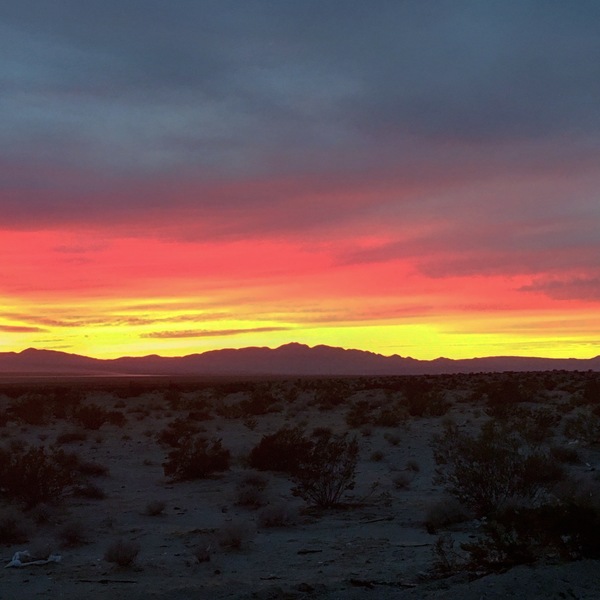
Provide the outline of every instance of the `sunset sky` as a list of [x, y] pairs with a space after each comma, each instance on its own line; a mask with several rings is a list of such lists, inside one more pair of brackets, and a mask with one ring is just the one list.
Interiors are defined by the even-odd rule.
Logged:
[[227, 347], [278, 346], [292, 341], [348, 347], [419, 358], [517, 355], [590, 357], [600, 355], [600, 3], [596, 0], [368, 0], [21, 0], [0, 4], [0, 351], [46, 348], [101, 357], [153, 354], [180, 355]]

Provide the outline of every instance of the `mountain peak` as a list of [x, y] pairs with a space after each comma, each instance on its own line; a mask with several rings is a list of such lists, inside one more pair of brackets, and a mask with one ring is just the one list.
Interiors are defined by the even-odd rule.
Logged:
[[45, 374], [67, 374], [160, 375], [171, 376], [184, 375], [209, 376], [213, 375], [242, 376], [363, 376], [412, 375], [511, 371], [540, 371], [556, 369], [569, 370], [600, 370], [600, 356], [593, 359], [549, 359], [530, 357], [493, 357], [457, 360], [442, 358], [429, 361], [403, 357], [397, 355], [387, 356], [371, 352], [321, 345], [313, 347], [300, 343], [292, 342], [273, 349], [266, 347], [257, 347], [211, 351], [179, 357], [162, 357], [155, 354], [143, 357], [126, 357], [104, 360], [57, 351], [28, 348], [18, 353], [10, 352], [0, 353], [0, 373]]

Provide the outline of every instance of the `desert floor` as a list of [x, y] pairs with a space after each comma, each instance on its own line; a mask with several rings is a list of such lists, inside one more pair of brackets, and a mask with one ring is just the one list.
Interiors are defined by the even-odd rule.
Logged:
[[[430, 534], [424, 523], [431, 508], [449, 501], [443, 486], [434, 483], [435, 466], [430, 438], [441, 431], [444, 420], [451, 419], [464, 431], [476, 430], [488, 417], [480, 384], [498, 380], [498, 374], [426, 378], [447, 405], [442, 414], [407, 415], [396, 426], [380, 426], [365, 416], [364, 423], [349, 428], [346, 418], [350, 407], [362, 401], [373, 413], [392, 402], [403, 403], [402, 393], [387, 385], [392, 378], [357, 380], [186, 382], [145, 383], [124, 381], [86, 382], [64, 380], [30, 383], [0, 382], [0, 409], [9, 417], [0, 429], [0, 441], [6, 448], [27, 444], [59, 447], [107, 468], [109, 473], [91, 478], [106, 497], [86, 498], [69, 493], [60, 501], [20, 512], [27, 531], [27, 541], [0, 546], [1, 558], [6, 566], [16, 551], [46, 549], [61, 556], [60, 563], [0, 569], [0, 599], [40, 598], [97, 600], [111, 598], [179, 600], [197, 598], [320, 598], [324, 599], [385, 598], [491, 599], [516, 597], [538, 599], [600, 599], [600, 561], [588, 559], [566, 562], [551, 554], [531, 565], [522, 565], [497, 573], [460, 570], [442, 575], [436, 568], [435, 544], [440, 534], [452, 535], [457, 543], [478, 538], [481, 523], [474, 518]], [[241, 484], [256, 473], [247, 466], [249, 452], [263, 437], [285, 426], [301, 425], [309, 433], [316, 428], [329, 428], [335, 433], [351, 432], [361, 445], [354, 489], [346, 491], [341, 507], [319, 511], [291, 493], [292, 483], [288, 475], [264, 471], [257, 476], [266, 486], [254, 505], [239, 505]], [[193, 420], [204, 436], [220, 439], [233, 456], [229, 470], [203, 479], [175, 482], [165, 477], [162, 466], [169, 449], [157, 441], [160, 432], [176, 419]], [[576, 447], [581, 459], [568, 466], [573, 475], [598, 483], [594, 469], [600, 462], [598, 446], [563, 436], [564, 421], [587, 407], [576, 401], [584, 385], [577, 375], [556, 373], [552, 376], [506, 374], [527, 385], [533, 407], [550, 406], [561, 413], [561, 422], [551, 431], [555, 443]], [[125, 414], [126, 422], [121, 426], [105, 423], [95, 431], [64, 418], [47, 417], [39, 425], [14, 416], [11, 408], [28, 395], [42, 406], [48, 394], [60, 395], [66, 389], [77, 389], [82, 402]], [[104, 558], [107, 547], [118, 539], [139, 543], [140, 551], [132, 565], [120, 568]], [[221, 407], [235, 407], [263, 392], [273, 399], [265, 414], [239, 414]], [[264, 526], [264, 513], [280, 511], [287, 517], [280, 527]], [[58, 443], [57, 438], [66, 432], [77, 432], [82, 439]], [[78, 528], [80, 539], [66, 541], [64, 532], [69, 526]], [[231, 548], [224, 540], [228, 532], [236, 537], [240, 548]], [[208, 410], [210, 418], [193, 416], [197, 404]], [[149, 504], [165, 503], [159, 514], [148, 514]], [[203, 549], [208, 560], [197, 559]]]

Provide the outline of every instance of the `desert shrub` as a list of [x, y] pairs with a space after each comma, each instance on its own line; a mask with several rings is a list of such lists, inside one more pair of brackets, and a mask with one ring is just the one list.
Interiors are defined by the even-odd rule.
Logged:
[[89, 404], [77, 408], [73, 413], [73, 419], [82, 425], [85, 429], [92, 430], [97, 430], [105, 423], [109, 423], [121, 427], [126, 423], [126, 417], [119, 411], [109, 411], [96, 404]]
[[414, 480], [415, 478], [415, 471], [406, 470], [400, 472], [393, 478], [393, 482], [396, 489], [408, 489]]
[[501, 509], [507, 501], [517, 497], [533, 500], [563, 476], [561, 469], [546, 453], [532, 449], [526, 445], [520, 437], [497, 421], [492, 420], [484, 424], [479, 434], [473, 436], [460, 432], [454, 424], [447, 423], [443, 434], [436, 437], [433, 443], [434, 457], [438, 465], [436, 482], [445, 484], [448, 491], [472, 509], [479, 516], [489, 515]]
[[283, 427], [272, 434], [264, 435], [258, 444], [251, 450], [248, 461], [250, 466], [259, 470], [267, 470], [292, 474], [297, 472], [300, 464], [304, 461], [315, 443], [306, 437], [302, 428], [298, 427], [291, 428]]
[[73, 495], [80, 498], [95, 499], [103, 499], [107, 497], [103, 489], [93, 483], [87, 482], [82, 484], [75, 486], [73, 490]]
[[66, 431], [58, 435], [55, 442], [59, 445], [68, 444], [76, 442], [81, 442], [87, 440], [87, 433], [83, 430], [73, 430], [69, 431]]
[[159, 500], [153, 500], [148, 502], [145, 508], [145, 514], [149, 516], [157, 516], [163, 514], [166, 507], [166, 502]]
[[40, 394], [25, 394], [9, 406], [8, 411], [12, 418], [29, 425], [39, 426], [48, 424], [52, 416], [51, 406], [45, 397]]
[[396, 403], [389, 406], [381, 407], [378, 412], [374, 415], [373, 422], [374, 425], [384, 427], [398, 427], [405, 424], [409, 418], [409, 413], [406, 407], [400, 403]]
[[193, 550], [193, 554], [199, 564], [200, 563], [209, 562], [211, 559], [211, 554], [212, 546], [209, 544], [205, 545], [201, 545], [197, 547]]
[[76, 469], [83, 475], [94, 477], [101, 477], [109, 475], [109, 469], [104, 465], [91, 461], [80, 461]]
[[433, 547], [433, 570], [435, 574], [442, 577], [446, 577], [453, 574], [462, 568], [464, 561], [463, 557], [456, 548], [456, 543], [453, 537], [448, 534], [441, 534], [436, 540]]
[[585, 445], [591, 446], [600, 444], [600, 417], [594, 414], [590, 410], [580, 412], [570, 418], [565, 422], [564, 433], [567, 438], [577, 441]]
[[140, 548], [140, 544], [134, 541], [130, 541], [119, 539], [109, 545], [104, 554], [104, 559], [108, 562], [114, 563], [121, 567], [127, 567], [132, 565], [139, 554]]
[[220, 440], [209, 440], [200, 436], [191, 436], [180, 440], [178, 447], [174, 448], [168, 453], [166, 461], [163, 466], [165, 476], [177, 481], [204, 478], [214, 473], [229, 469], [231, 455], [228, 449], [223, 448]]
[[29, 540], [30, 532], [27, 521], [23, 514], [11, 508], [0, 510], [0, 544], [5, 545], [21, 544]]
[[255, 487], [261, 490], [265, 490], [268, 486], [269, 482], [268, 478], [260, 472], [256, 472], [248, 471], [244, 475], [239, 485], [246, 485]]
[[249, 417], [267, 414], [271, 412], [275, 412], [275, 408], [277, 404], [277, 399], [267, 387], [263, 386], [258, 386], [250, 392], [250, 397], [241, 401], [237, 407], [239, 417]]
[[445, 399], [443, 392], [435, 389], [430, 381], [425, 378], [418, 377], [406, 379], [402, 389], [404, 396], [406, 409], [410, 416], [423, 417], [431, 417], [442, 416], [447, 413], [450, 405]]
[[252, 473], [245, 476], [241, 482], [237, 485], [235, 505], [256, 509], [266, 505], [268, 501], [265, 491], [269, 482], [265, 477], [258, 473], [252, 474]]
[[74, 547], [83, 545], [88, 543], [88, 539], [87, 530], [82, 521], [77, 520], [65, 523], [57, 532], [57, 537], [62, 547]]
[[390, 445], [394, 446], [398, 446], [399, 445], [401, 441], [401, 437], [399, 435], [392, 433], [387, 432], [384, 434], [384, 438]]
[[385, 455], [384, 454], [381, 450], [376, 450], [372, 452], [370, 456], [370, 460], [373, 462], [381, 462], [383, 459]]
[[581, 462], [581, 458], [577, 449], [572, 447], [555, 445], [550, 447], [550, 453], [553, 458], [559, 462], [567, 464], [578, 464]]
[[462, 545], [463, 549], [469, 552], [471, 561], [471, 568], [494, 570], [502, 570], [520, 564], [531, 563], [550, 554], [558, 555], [564, 560], [575, 560], [583, 558], [597, 559], [600, 555], [600, 511], [594, 507], [574, 501], [566, 504], [547, 504], [537, 507], [512, 507], [499, 513], [492, 519], [484, 523], [483, 530], [484, 534], [476, 541]]
[[248, 522], [240, 521], [233, 521], [224, 525], [216, 531], [216, 540], [221, 549], [228, 551], [236, 551], [241, 549], [243, 545], [252, 540], [255, 534], [253, 527]]
[[176, 419], [170, 423], [158, 434], [157, 441], [162, 445], [170, 446], [174, 448], [179, 446], [181, 441], [199, 432], [199, 427], [197, 424], [186, 419]]
[[9, 499], [21, 502], [28, 508], [44, 502], [57, 502], [69, 487], [78, 480], [76, 470], [78, 461], [75, 456], [56, 449], [47, 451], [44, 447], [38, 447], [30, 446], [19, 451], [0, 449], [0, 478], [2, 495]]
[[410, 471], [417, 473], [420, 471], [420, 466], [417, 460], [413, 459], [409, 459], [406, 463], [406, 467], [405, 468]]
[[349, 438], [347, 434], [337, 436], [331, 435], [319, 437], [313, 445], [308, 453], [300, 463], [297, 471], [293, 476], [295, 483], [293, 493], [308, 502], [312, 503], [321, 508], [328, 508], [338, 505], [343, 494], [354, 487], [356, 466], [358, 458], [359, 447], [356, 438]]
[[50, 505], [41, 503], [37, 505], [28, 512], [29, 516], [36, 525], [46, 525], [50, 523], [55, 513], [54, 512]]
[[298, 518], [298, 514], [296, 509], [290, 505], [283, 503], [276, 503], [278, 504], [269, 505], [262, 509], [258, 514], [258, 523], [260, 528], [281, 528], [291, 526], [296, 524]]
[[373, 418], [372, 409], [368, 401], [364, 400], [359, 400], [350, 407], [345, 417], [346, 423], [350, 428], [359, 428], [372, 422]]
[[320, 386], [315, 390], [314, 403], [318, 406], [320, 410], [330, 410], [341, 405], [346, 401], [348, 393], [349, 392], [345, 383], [341, 381], [337, 381], [326, 381], [320, 382]]
[[82, 401], [84, 397], [84, 393], [80, 390], [73, 387], [60, 387], [60, 386], [53, 389], [48, 399], [53, 416], [58, 419], [67, 419]]
[[482, 387], [482, 391], [487, 395], [487, 413], [495, 418], [504, 418], [509, 416], [517, 407], [518, 403], [524, 402], [528, 399], [525, 388], [522, 382], [513, 376], [502, 374]]
[[424, 524], [428, 532], [434, 534], [440, 529], [446, 528], [456, 524], [463, 523], [470, 520], [473, 516], [461, 502], [454, 497], [450, 496], [431, 504], [427, 509], [424, 521]]
[[258, 425], [258, 420], [253, 416], [248, 416], [243, 419], [243, 423], [245, 427], [251, 431], [254, 431]]
[[515, 415], [512, 419], [512, 426], [526, 442], [534, 446], [538, 446], [547, 442], [553, 437], [555, 429], [560, 422], [561, 418], [560, 414], [554, 409], [546, 407], [531, 409], [527, 409], [520, 407], [518, 411], [515, 411]]
[[332, 430], [330, 427], [326, 427], [318, 426], [313, 429], [311, 436], [313, 438], [318, 438], [322, 436], [332, 435]]

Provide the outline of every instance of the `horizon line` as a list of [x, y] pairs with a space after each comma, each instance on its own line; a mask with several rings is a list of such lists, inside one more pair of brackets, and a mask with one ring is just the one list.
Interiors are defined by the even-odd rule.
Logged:
[[567, 360], [586, 361], [600, 358], [600, 353], [587, 357], [578, 357], [570, 356], [560, 357], [526, 354], [505, 354], [485, 355], [457, 358], [441, 355], [431, 359], [421, 358], [396, 353], [392, 354], [387, 354], [359, 348], [349, 348], [324, 344], [309, 345], [301, 342], [291, 341], [277, 346], [257, 345], [211, 349], [179, 355], [165, 355], [154, 353], [134, 355], [126, 354], [113, 357], [100, 357], [89, 354], [82, 354], [65, 350], [52, 348], [42, 348], [30, 346], [19, 350], [12, 350], [0, 351], [0, 355], [5, 354], [21, 354], [28, 351], [53, 352], [103, 361], [112, 361], [122, 359], [141, 359], [153, 357], [164, 359], [180, 359], [192, 356], [199, 356], [212, 353], [230, 351], [239, 351], [255, 349], [262, 350], [277, 350], [289, 346], [300, 346], [312, 350], [320, 347], [346, 351], [354, 351], [386, 358], [397, 358], [428, 363], [443, 360], [456, 362], [463, 361], [493, 359], [533, 359], [553, 361], [563, 361]]

